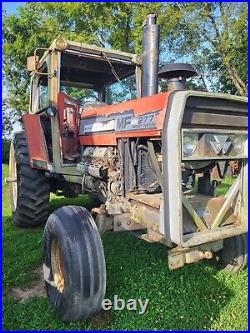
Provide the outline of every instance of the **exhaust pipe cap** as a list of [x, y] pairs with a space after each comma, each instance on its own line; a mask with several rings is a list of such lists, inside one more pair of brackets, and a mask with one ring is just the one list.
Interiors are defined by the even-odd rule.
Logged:
[[167, 79], [167, 91], [181, 90], [185, 90], [185, 87], [186, 79], [197, 75], [197, 73], [192, 66], [193, 65], [181, 63], [171, 63], [163, 66], [158, 73], [158, 77], [161, 78]]
[[148, 13], [145, 20], [144, 19], [143, 26], [148, 25], [156, 24], [156, 14], [152, 13]]
[[179, 77], [186, 79], [197, 75], [197, 73], [194, 69], [191, 64], [179, 63], [170, 63], [165, 65], [159, 70], [158, 75], [159, 78], [164, 78], [170, 80], [168, 79], [177, 78], [181, 78]]

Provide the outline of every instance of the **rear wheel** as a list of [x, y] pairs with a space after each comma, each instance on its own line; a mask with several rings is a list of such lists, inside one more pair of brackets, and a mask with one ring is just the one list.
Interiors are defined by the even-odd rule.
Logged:
[[240, 271], [247, 265], [248, 254], [248, 244], [247, 233], [225, 239], [223, 249], [217, 253], [216, 259], [217, 263], [221, 269], [223, 269], [227, 272], [232, 274], [236, 273]]
[[10, 196], [12, 215], [12, 222], [19, 227], [32, 227], [46, 222], [49, 209], [49, 199], [50, 189], [48, 181], [43, 172], [39, 170], [32, 169], [29, 162], [29, 155], [26, 138], [24, 132], [21, 132], [16, 134], [14, 139], [11, 144], [10, 150], [9, 167]]
[[85, 208], [77, 206], [66, 206], [60, 208], [50, 215], [46, 224], [44, 234], [44, 260], [43, 267], [46, 289], [48, 298], [54, 307], [61, 320], [66, 322], [82, 320], [88, 318], [101, 309], [101, 305], [105, 295], [106, 285], [106, 272], [103, 248], [99, 233], [91, 215]]

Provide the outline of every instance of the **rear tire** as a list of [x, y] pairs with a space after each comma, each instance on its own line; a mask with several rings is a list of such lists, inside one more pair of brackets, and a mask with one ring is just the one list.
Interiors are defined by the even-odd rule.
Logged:
[[247, 233], [238, 235], [224, 240], [224, 245], [222, 250], [217, 253], [216, 260], [219, 267], [225, 271], [225, 272], [233, 274], [239, 272], [247, 265], [248, 253], [248, 240]]
[[61, 320], [65, 322], [83, 320], [88, 318], [101, 309], [101, 305], [105, 295], [106, 287], [106, 269], [103, 248], [100, 236], [94, 221], [91, 215], [85, 208], [77, 206], [65, 206], [60, 208], [50, 215], [46, 224], [44, 233], [43, 252], [44, 259], [43, 268], [47, 295]]
[[10, 147], [9, 170], [9, 175], [11, 179], [10, 186], [10, 193], [12, 216], [12, 220], [13, 224], [19, 227], [33, 227], [46, 222], [49, 210], [49, 198], [50, 190], [49, 183], [43, 172], [39, 170], [32, 169], [29, 162], [29, 155], [26, 138], [24, 132], [20, 132], [15, 135]]

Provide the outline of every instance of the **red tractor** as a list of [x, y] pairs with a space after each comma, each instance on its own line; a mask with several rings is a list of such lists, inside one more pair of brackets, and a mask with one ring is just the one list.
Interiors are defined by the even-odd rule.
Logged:
[[[160, 242], [168, 247], [168, 265], [171, 270], [202, 259], [217, 259], [218, 263], [229, 272], [235, 273], [243, 268], [247, 261], [247, 187], [248, 181], [247, 156], [248, 103], [246, 98], [201, 91], [185, 90], [185, 80], [197, 74], [192, 66], [185, 64], [167, 64], [158, 70], [159, 40], [159, 27], [154, 14], [149, 14], [144, 24], [143, 51], [141, 55], [132, 54], [65, 40], [61, 38], [55, 40], [39, 60], [39, 49], [35, 50], [34, 56], [28, 58], [27, 66], [31, 74], [30, 104], [29, 112], [22, 117], [23, 131], [15, 134], [11, 145], [9, 182], [11, 189], [12, 222], [19, 227], [30, 227], [45, 223], [43, 247], [43, 269], [47, 295], [63, 321], [74, 321], [88, 318], [101, 308], [106, 288], [106, 274], [104, 253], [100, 234], [106, 231], [134, 231], [137, 236], [148, 242]], [[68, 197], [88, 193], [95, 198], [96, 205], [91, 212], [80, 206], [64, 206], [48, 216], [50, 192], [60, 193]], [[227, 174], [231, 160], [237, 162], [237, 174], [225, 196], [216, 196], [216, 188]], [[167, 91], [158, 93], [159, 78], [167, 80]]]

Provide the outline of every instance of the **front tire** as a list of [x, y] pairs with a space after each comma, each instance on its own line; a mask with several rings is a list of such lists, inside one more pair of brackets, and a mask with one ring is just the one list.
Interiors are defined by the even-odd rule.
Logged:
[[65, 322], [83, 320], [88, 318], [101, 309], [101, 305], [105, 295], [106, 287], [106, 269], [103, 248], [100, 236], [94, 221], [91, 215], [85, 208], [77, 206], [65, 206], [60, 208], [50, 215], [45, 227], [43, 247], [44, 259], [43, 267], [46, 289], [48, 298], [54, 307], [61, 320]]
[[219, 268], [224, 270], [225, 272], [233, 274], [240, 272], [247, 265], [248, 255], [248, 242], [247, 233], [239, 235], [230, 238], [224, 239], [224, 244], [222, 250], [218, 252], [217, 256], [215, 257]]
[[10, 196], [12, 215], [12, 220], [13, 224], [19, 227], [33, 227], [46, 222], [49, 210], [49, 200], [50, 190], [49, 183], [42, 170], [32, 169], [29, 162], [29, 153], [26, 138], [24, 132], [20, 132], [15, 135], [10, 148], [9, 168], [10, 184]]

